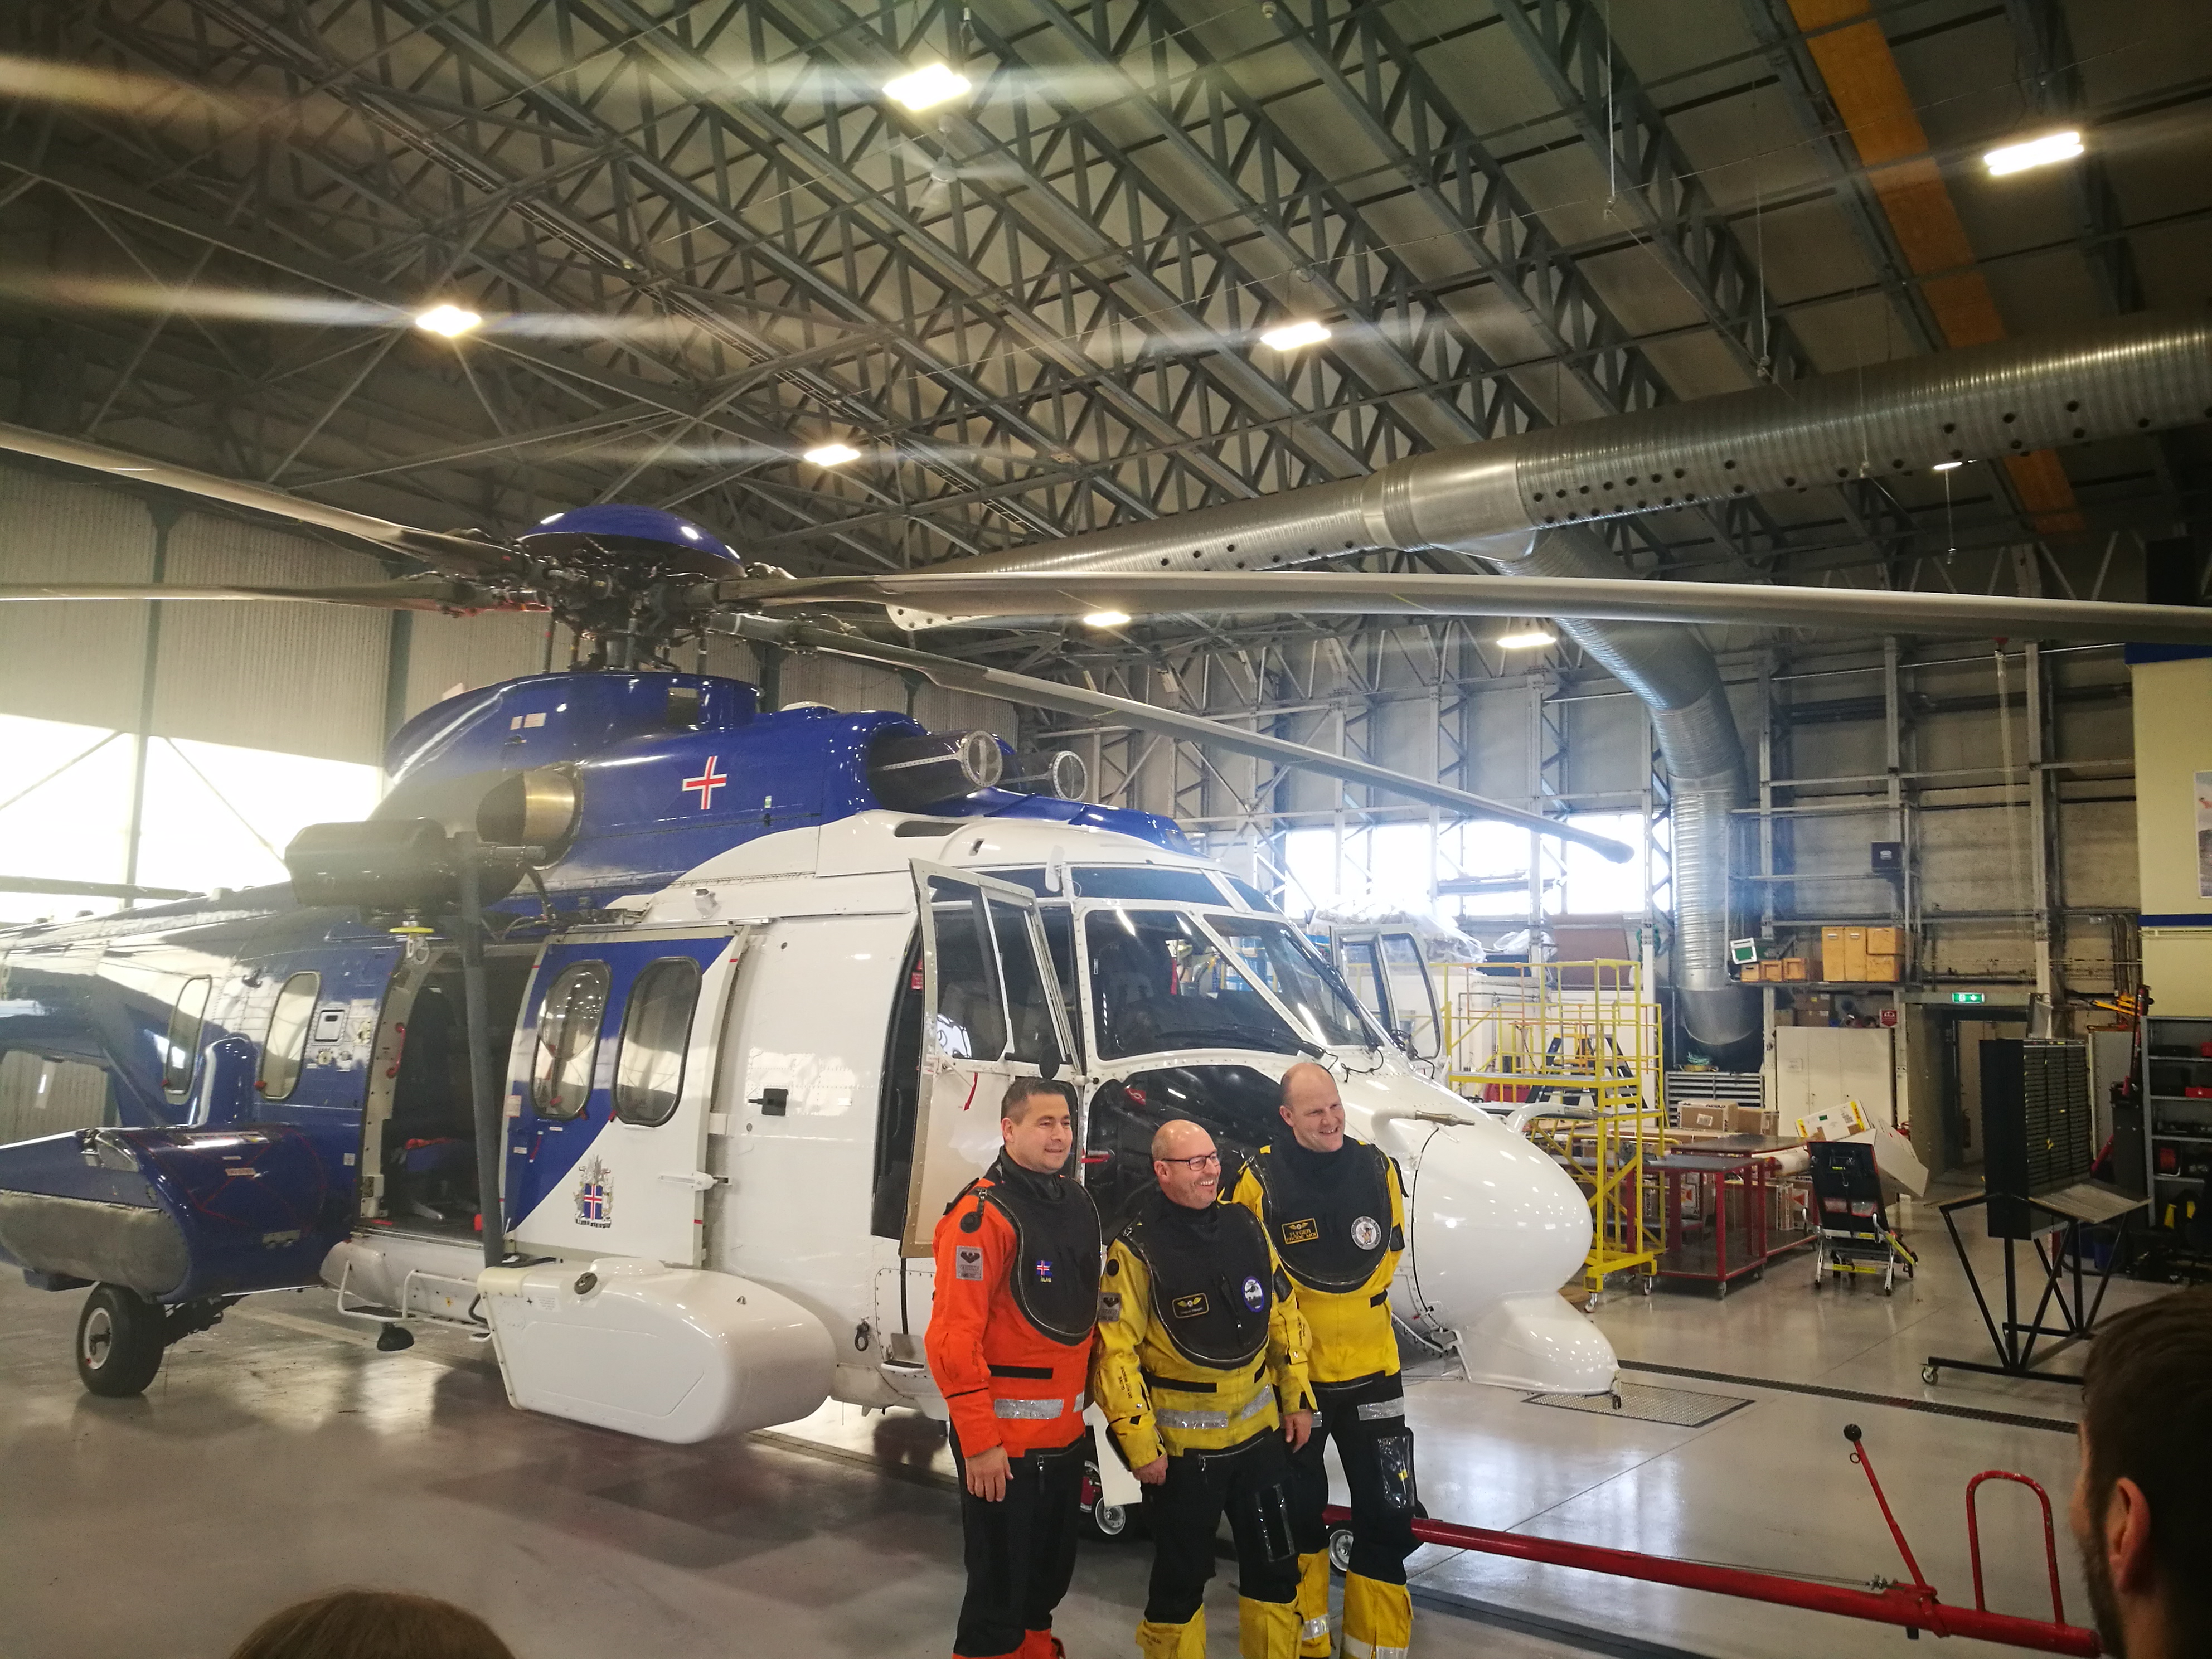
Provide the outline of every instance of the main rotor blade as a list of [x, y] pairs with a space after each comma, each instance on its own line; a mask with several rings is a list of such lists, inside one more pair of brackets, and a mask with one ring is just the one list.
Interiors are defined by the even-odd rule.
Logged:
[[889, 606], [900, 626], [915, 627], [994, 617], [1079, 617], [1110, 611], [1133, 617], [1224, 611], [1278, 611], [1313, 615], [1527, 617], [1817, 627], [1862, 626], [1890, 632], [2195, 644], [2212, 643], [2212, 608], [1930, 592], [1684, 581], [1300, 571], [1138, 574], [963, 573], [948, 569], [885, 575], [724, 582], [715, 591], [723, 601], [777, 610], [836, 602], [875, 602]]
[[263, 485], [227, 478], [166, 462], [10, 423], [0, 422], [0, 449], [98, 471], [292, 520], [394, 550], [442, 568], [470, 574], [499, 572], [515, 568], [507, 550], [464, 536], [427, 531], [311, 501]]
[[732, 618], [734, 633], [757, 642], [821, 652], [918, 672], [942, 688], [980, 693], [1060, 713], [1105, 716], [1121, 724], [1376, 787], [1416, 801], [1438, 805], [1461, 816], [1510, 823], [1587, 846], [1614, 862], [1626, 862], [1636, 855], [1628, 845], [1503, 803], [1304, 745], [1243, 730], [1219, 722], [1094, 691], [866, 639], [820, 626], [741, 614]]
[[365, 586], [304, 587], [211, 585], [50, 582], [0, 583], [0, 603], [41, 601], [265, 601], [326, 603], [398, 610], [493, 610], [520, 608], [511, 599], [443, 578], [405, 579]]

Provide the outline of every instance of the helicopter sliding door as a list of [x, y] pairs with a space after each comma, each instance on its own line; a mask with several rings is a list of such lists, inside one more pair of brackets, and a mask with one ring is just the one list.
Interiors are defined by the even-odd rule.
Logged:
[[[1023, 888], [916, 860], [913, 866], [921, 926], [924, 988], [919, 1118], [900, 1253], [909, 1257], [929, 1255], [933, 1229], [945, 1208], [965, 1184], [988, 1167], [1000, 1147], [999, 1105], [1008, 1084], [1015, 1077], [1058, 1077], [1074, 1065], [1069, 1024], [1034, 898]], [[1083, 1145], [1079, 1122], [1074, 1145]]]
[[524, 1249], [647, 1257], [679, 1267], [700, 1265], [704, 1198], [716, 1179], [705, 1172], [708, 1114], [726, 1002], [754, 930], [725, 926], [709, 929], [633, 929], [572, 933], [546, 946], [533, 982], [511, 1071], [510, 1125], [504, 1193], [514, 1242]]

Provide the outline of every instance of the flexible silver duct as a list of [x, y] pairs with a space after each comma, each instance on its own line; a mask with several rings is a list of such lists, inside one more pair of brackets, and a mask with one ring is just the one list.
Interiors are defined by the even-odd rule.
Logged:
[[1387, 465], [1365, 478], [1316, 486], [961, 562], [962, 571], [1268, 569], [1366, 549], [1449, 550], [1489, 558], [1486, 543], [1502, 535], [1733, 496], [1811, 487], [1857, 476], [1900, 476], [1950, 459], [1984, 459], [2212, 419], [2212, 313], [2201, 307], [2184, 313], [2137, 313], [2049, 336], [1958, 349], [1434, 452]]
[[[1672, 968], [1678, 1008], [1686, 1030], [1701, 1043], [1722, 1048], [1754, 1034], [1760, 1022], [1756, 995], [1731, 980], [1727, 969], [1728, 908], [1731, 875], [1730, 811], [1744, 803], [1746, 787], [1740, 738], [1715, 659], [1692, 629], [1667, 623], [1561, 622], [1559, 625], [1648, 706], [1669, 778], [1675, 930]], [[1589, 530], [1578, 526], [1558, 528], [1522, 541], [1517, 554], [1492, 543], [1486, 556], [1493, 568], [1508, 576], [1620, 577], [1621, 563]]]

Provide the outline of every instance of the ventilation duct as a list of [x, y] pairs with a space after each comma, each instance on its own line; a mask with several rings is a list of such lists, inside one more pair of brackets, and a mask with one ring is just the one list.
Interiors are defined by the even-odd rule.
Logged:
[[[1390, 548], [1471, 556], [1503, 574], [1620, 578], [1623, 568], [1583, 526], [1605, 517], [1919, 471], [1946, 460], [1988, 459], [2212, 419], [2212, 314], [2203, 310], [2125, 316], [2066, 332], [1960, 349], [1442, 450], [1393, 464], [1367, 476], [964, 562], [962, 570], [1141, 572], [1280, 568], [1355, 550]], [[1677, 927], [1674, 975], [1686, 1027], [1702, 1043], [1724, 1047], [1757, 1029], [1753, 996], [1727, 978], [1730, 809], [1742, 803], [1741, 745], [1712, 659], [1691, 629], [1672, 623], [1571, 622], [1560, 624], [1650, 706], [1671, 784]], [[893, 611], [908, 627], [945, 619]]]

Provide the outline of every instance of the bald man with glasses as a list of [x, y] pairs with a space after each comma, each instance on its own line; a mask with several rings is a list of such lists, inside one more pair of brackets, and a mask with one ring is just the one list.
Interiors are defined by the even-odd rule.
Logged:
[[1213, 1571], [1215, 1529], [1226, 1512], [1238, 1554], [1240, 1659], [1295, 1659], [1300, 1636], [1288, 1455], [1310, 1435], [1313, 1400], [1306, 1373], [1306, 1329], [1275, 1252], [1251, 1210], [1220, 1201], [1221, 1161], [1210, 1134], [1199, 1124], [1178, 1119], [1160, 1127], [1152, 1146], [1158, 1191], [1147, 1196], [1109, 1249], [1103, 1274], [1092, 1389], [1118, 1450], [1141, 1483], [1156, 1555], [1137, 1642], [1143, 1659], [1203, 1659], [1206, 1650], [1202, 1596]]

